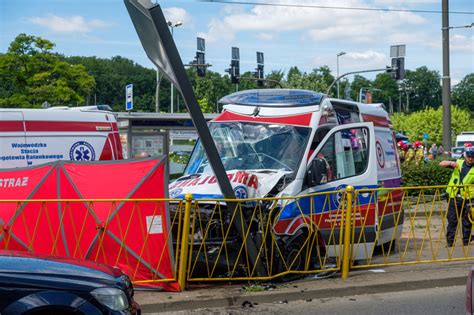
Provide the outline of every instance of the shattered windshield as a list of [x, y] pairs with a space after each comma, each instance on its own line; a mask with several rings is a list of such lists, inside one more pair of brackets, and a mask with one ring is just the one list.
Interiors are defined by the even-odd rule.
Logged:
[[[296, 172], [303, 156], [310, 133], [311, 128], [273, 124], [266, 124], [246, 122], [215, 122], [210, 124], [210, 131], [226, 171], [235, 170], [282, 170], [290, 172]], [[187, 166], [184, 175], [188, 175], [210, 171], [210, 166], [202, 145], [198, 142]]]

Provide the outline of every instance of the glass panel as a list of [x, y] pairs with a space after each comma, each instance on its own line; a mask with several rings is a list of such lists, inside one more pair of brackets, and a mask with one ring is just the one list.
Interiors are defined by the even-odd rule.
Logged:
[[353, 129], [347, 129], [336, 132], [330, 137], [318, 153], [317, 158], [322, 159], [326, 162], [327, 170], [327, 181], [331, 181], [352, 176], [355, 176], [364, 173], [367, 168], [368, 162], [368, 143], [367, 139], [368, 131], [366, 128], [357, 128]]

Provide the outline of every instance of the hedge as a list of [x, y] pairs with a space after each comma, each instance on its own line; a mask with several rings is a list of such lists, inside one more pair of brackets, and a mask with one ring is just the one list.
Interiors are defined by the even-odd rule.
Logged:
[[[402, 186], [426, 186], [447, 185], [449, 181], [452, 172], [452, 168], [445, 168], [438, 165], [444, 158], [438, 158], [431, 161], [422, 161], [420, 164], [413, 160], [401, 164], [402, 178]], [[428, 190], [424, 193], [430, 194], [434, 193], [434, 190]]]

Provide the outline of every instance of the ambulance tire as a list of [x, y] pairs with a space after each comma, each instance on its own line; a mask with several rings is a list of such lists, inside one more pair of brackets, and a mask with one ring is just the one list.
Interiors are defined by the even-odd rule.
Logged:
[[[309, 275], [308, 274], [302, 273], [297, 273], [297, 271], [302, 271], [306, 270], [305, 266], [309, 254], [311, 255], [307, 270], [316, 270], [320, 269], [320, 260], [318, 256], [325, 257], [325, 248], [317, 248], [320, 246], [318, 245], [310, 251], [305, 243], [307, 236], [307, 231], [301, 231], [288, 239], [283, 248], [283, 258], [285, 262], [285, 265], [281, 259], [277, 263], [278, 267], [276, 273], [284, 272], [289, 270], [291, 271], [295, 271], [295, 273], [289, 273], [280, 277], [279, 280], [284, 282], [298, 279]], [[329, 271], [316, 274], [314, 278], [326, 278], [333, 275], [336, 271]], [[335, 266], [335, 259], [332, 263], [331, 258], [326, 258], [325, 263], [326, 268], [329, 267]]]
[[[288, 269], [292, 271], [299, 271], [304, 270], [305, 265], [306, 257], [305, 249], [302, 249], [306, 236], [303, 232], [295, 237], [290, 237], [284, 245], [283, 248], [283, 257], [280, 258], [277, 263], [277, 273], [288, 271]], [[284, 282], [288, 281], [295, 280], [302, 277], [304, 275], [297, 273], [288, 273], [278, 278], [278, 280]]]

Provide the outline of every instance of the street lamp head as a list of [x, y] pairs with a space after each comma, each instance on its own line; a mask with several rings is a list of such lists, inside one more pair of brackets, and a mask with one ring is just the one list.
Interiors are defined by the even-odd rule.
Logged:
[[347, 53], [342, 51], [337, 54], [338, 57], [346, 54]]
[[173, 26], [177, 27], [182, 25], [183, 23], [180, 21], [179, 21]]

